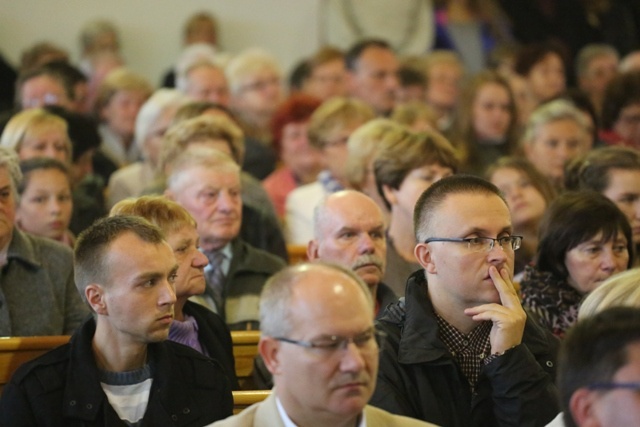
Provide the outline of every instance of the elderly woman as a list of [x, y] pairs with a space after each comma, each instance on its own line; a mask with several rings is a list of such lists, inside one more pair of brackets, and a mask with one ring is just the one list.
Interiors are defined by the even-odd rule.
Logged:
[[635, 246], [640, 245], [640, 151], [633, 148], [617, 146], [600, 148], [592, 151], [571, 163], [567, 168], [565, 184], [568, 189], [575, 190], [590, 190], [598, 192], [613, 201], [626, 216], [631, 226]]
[[607, 278], [630, 267], [633, 261], [633, 244], [631, 228], [625, 216], [610, 200], [595, 192], [569, 192], [558, 197], [549, 207], [540, 225], [540, 241], [537, 252], [535, 266], [526, 268], [521, 287], [523, 306], [527, 307], [541, 322], [557, 336], [562, 337], [568, 328], [575, 323], [580, 303], [584, 296], [598, 287]]
[[372, 120], [358, 128], [349, 138], [347, 145], [348, 154], [346, 168], [346, 176], [350, 187], [366, 194], [376, 202], [387, 218], [389, 214], [388, 208], [377, 188], [374, 171], [374, 162], [379, 152], [385, 147], [396, 143], [404, 138], [409, 137], [410, 132], [406, 127], [388, 119], [379, 118]]
[[113, 173], [110, 177], [108, 191], [108, 205], [112, 206], [119, 201], [129, 197], [135, 197], [141, 195], [143, 190], [152, 185], [157, 178], [159, 171], [159, 160], [163, 137], [173, 120], [178, 108], [186, 102], [186, 98], [178, 91], [167, 89], [160, 89], [149, 98], [140, 109], [135, 122], [135, 137], [134, 141], [142, 155], [142, 160], [124, 167]]
[[589, 124], [584, 114], [566, 100], [555, 100], [543, 105], [534, 111], [528, 121], [522, 141], [525, 156], [543, 175], [547, 177], [554, 186], [559, 189], [563, 186], [565, 165], [575, 158], [587, 152], [590, 148], [591, 137]]
[[62, 118], [41, 108], [35, 108], [22, 111], [11, 118], [5, 128], [0, 139], [0, 146], [15, 150], [21, 160], [34, 157], [50, 157], [66, 163], [70, 161], [71, 155], [71, 142], [69, 138], [67, 124]]
[[73, 280], [73, 262], [71, 250], [57, 242], [20, 231], [15, 225], [17, 190], [22, 178], [15, 152], [0, 146], [0, 266], [2, 273], [2, 285], [0, 291], [0, 298], [3, 302], [0, 306], [0, 336], [64, 335], [71, 334], [89, 312], [76, 289]]
[[287, 198], [285, 222], [288, 244], [305, 245], [313, 238], [313, 212], [315, 207], [324, 196], [348, 187], [348, 183], [346, 175], [346, 166], [348, 155], [347, 142], [351, 134], [360, 126], [374, 118], [374, 111], [360, 100], [338, 97], [324, 102], [312, 115], [309, 124], [309, 140], [312, 146], [321, 152], [325, 168], [318, 176], [315, 182], [301, 186], [292, 191]]
[[162, 230], [175, 255], [178, 266], [175, 281], [176, 302], [174, 306], [175, 319], [170, 328], [169, 339], [193, 348], [199, 352], [219, 361], [227, 374], [235, 389], [239, 389], [235, 374], [235, 362], [233, 356], [230, 332], [223, 319], [205, 307], [188, 299], [204, 293], [206, 285], [203, 268], [209, 263], [206, 257], [199, 249], [199, 240], [195, 220], [182, 206], [162, 196], [144, 196], [137, 199], [132, 198], [121, 201], [112, 208], [109, 216], [130, 215], [143, 217]]
[[398, 139], [392, 143], [384, 143], [374, 162], [374, 172], [378, 190], [390, 214], [387, 236], [387, 266], [383, 282], [392, 288], [400, 296], [404, 295], [406, 278], [421, 267], [413, 254], [416, 243], [413, 227], [413, 214], [415, 205], [420, 195], [435, 182], [456, 172], [458, 167], [458, 162], [453, 148], [445, 138], [435, 131], [414, 134], [409, 132], [397, 135]]
[[139, 160], [140, 156], [139, 148], [134, 142], [134, 135], [137, 115], [140, 109], [151, 94], [152, 90], [151, 85], [142, 77], [124, 68], [119, 68], [109, 73], [98, 89], [98, 93], [94, 107], [96, 116], [101, 123], [99, 129], [102, 140], [100, 149], [117, 167], [122, 167]]
[[282, 72], [275, 58], [266, 52], [258, 49], [249, 49], [239, 54], [230, 61], [226, 68], [226, 72], [231, 92], [231, 107], [238, 120], [245, 135], [258, 140], [267, 145], [271, 144], [272, 138], [270, 126], [273, 116], [282, 99]]
[[510, 210], [514, 234], [523, 236], [522, 246], [515, 254], [514, 274], [518, 275], [523, 272], [524, 268], [532, 262], [538, 246], [538, 230], [540, 222], [548, 206], [556, 196], [556, 192], [547, 179], [525, 159], [514, 157], [504, 157], [497, 160], [487, 171], [486, 178], [500, 189], [504, 195]]
[[308, 95], [299, 94], [293, 95], [282, 104], [275, 113], [272, 124], [272, 129], [274, 137], [274, 146], [279, 152], [279, 156], [282, 162], [282, 166], [265, 178], [262, 184], [269, 195], [279, 217], [283, 219], [285, 212], [285, 204], [287, 195], [294, 189], [302, 185], [308, 184], [316, 180], [318, 174], [323, 168], [321, 155], [318, 149], [311, 146], [308, 137], [308, 123], [312, 114], [320, 106], [321, 101]]

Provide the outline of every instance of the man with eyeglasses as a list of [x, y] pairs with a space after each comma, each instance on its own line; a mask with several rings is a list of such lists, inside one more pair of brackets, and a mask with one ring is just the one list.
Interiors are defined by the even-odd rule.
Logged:
[[558, 371], [558, 383], [564, 414], [548, 426], [582, 427], [587, 426], [628, 426], [637, 425], [640, 418], [640, 309], [631, 307], [614, 307], [578, 322], [568, 333], [560, 351]]
[[262, 334], [258, 348], [269, 370], [273, 374], [275, 386], [271, 395], [264, 401], [252, 406], [236, 416], [215, 424], [213, 426], [261, 426], [265, 427], [350, 426], [366, 427], [385, 426], [426, 426], [430, 424], [394, 415], [366, 405], [375, 387], [379, 350], [377, 336], [373, 323], [373, 302], [367, 287], [357, 275], [346, 268], [324, 263], [306, 263], [286, 268], [271, 278], [263, 290], [260, 303], [261, 329]]
[[448, 426], [543, 426], [559, 412], [556, 389], [553, 384], [557, 343], [553, 336], [528, 317], [521, 305], [512, 280], [515, 249], [519, 248], [522, 237], [513, 235], [509, 209], [498, 189], [487, 181], [471, 176], [457, 175], [440, 180], [423, 193], [415, 205], [414, 228], [417, 240], [415, 255], [424, 269], [409, 277], [404, 301], [389, 307], [377, 326], [389, 336], [381, 352], [378, 382], [371, 404], [392, 412]]

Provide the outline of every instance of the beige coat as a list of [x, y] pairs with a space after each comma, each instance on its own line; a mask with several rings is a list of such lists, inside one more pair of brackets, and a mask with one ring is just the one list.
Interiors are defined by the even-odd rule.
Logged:
[[[257, 403], [244, 410], [238, 414], [221, 421], [214, 423], [212, 427], [285, 427], [281, 419], [277, 409], [275, 395], [273, 392], [269, 397], [262, 402]], [[377, 408], [367, 405], [364, 410], [366, 417], [366, 427], [433, 427], [436, 425], [422, 421], [392, 414]]]

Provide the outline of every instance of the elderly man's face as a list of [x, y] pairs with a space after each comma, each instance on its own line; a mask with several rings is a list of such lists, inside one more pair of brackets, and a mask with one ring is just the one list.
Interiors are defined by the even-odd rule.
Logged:
[[351, 269], [357, 274], [371, 287], [377, 286], [381, 281], [384, 274], [386, 258], [386, 242], [384, 232], [384, 220], [380, 211], [375, 202], [366, 196], [358, 193], [343, 193], [327, 202], [325, 213], [319, 225], [319, 235], [310, 246], [310, 258], [334, 262]]
[[350, 73], [350, 90], [352, 95], [360, 99], [371, 106], [378, 114], [387, 114], [393, 109], [395, 101], [395, 95], [399, 86], [398, 73], [399, 65], [398, 61], [394, 53], [388, 49], [377, 47], [369, 47], [362, 52], [354, 71]]
[[180, 204], [193, 216], [197, 223], [197, 228], [202, 248], [206, 250], [217, 250], [224, 246], [238, 235], [241, 223], [242, 209], [240, 178], [238, 171], [208, 168], [201, 166], [195, 166], [188, 171], [182, 172], [179, 180], [170, 190], [171, 197]]
[[227, 80], [222, 70], [216, 67], [207, 65], [203, 65], [193, 69], [188, 73], [187, 80], [186, 95], [198, 101], [206, 101], [215, 103], [227, 107], [229, 103], [229, 90]]
[[351, 338], [370, 335], [371, 339], [331, 349], [308, 348], [285, 342], [275, 342], [275, 357], [270, 361], [266, 359], [273, 374], [278, 394], [288, 414], [297, 425], [303, 425], [310, 420], [343, 421], [359, 415], [374, 391], [378, 364], [378, 350], [373, 333], [373, 310], [370, 302], [354, 281], [342, 273], [326, 270], [306, 274], [303, 285], [295, 286], [290, 308], [290, 321], [293, 327], [287, 338], [294, 340], [317, 342], [326, 342], [333, 336]]
[[241, 113], [245, 113], [249, 115], [272, 115], [282, 98], [281, 77], [275, 70], [265, 68], [252, 74], [243, 77], [238, 91], [234, 96], [233, 102], [235, 106]]
[[16, 207], [14, 193], [12, 186], [10, 174], [6, 168], [0, 168], [0, 248], [4, 247], [11, 238], [12, 231], [13, 231]]

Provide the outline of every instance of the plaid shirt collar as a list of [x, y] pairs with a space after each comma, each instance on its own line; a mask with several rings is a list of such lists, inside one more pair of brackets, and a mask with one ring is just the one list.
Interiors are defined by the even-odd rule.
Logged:
[[492, 322], [483, 322], [474, 329], [467, 335], [462, 333], [436, 313], [436, 315], [439, 331], [439, 336], [456, 361], [461, 370], [469, 382], [472, 389], [475, 389], [478, 379], [481, 367], [485, 358], [489, 356], [491, 348], [490, 341], [490, 333], [492, 326]]

